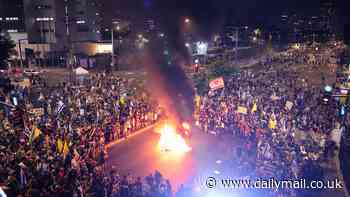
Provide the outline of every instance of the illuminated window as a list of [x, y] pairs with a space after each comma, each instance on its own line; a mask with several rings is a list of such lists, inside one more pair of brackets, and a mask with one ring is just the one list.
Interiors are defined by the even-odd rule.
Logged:
[[52, 21], [55, 19], [51, 17], [39, 17], [41, 18], [36, 18], [36, 21]]
[[98, 44], [97, 47], [97, 52], [100, 53], [111, 53], [112, 51], [112, 45], [110, 44]]
[[5, 20], [8, 21], [16, 21], [20, 19], [17, 17], [6, 17]]

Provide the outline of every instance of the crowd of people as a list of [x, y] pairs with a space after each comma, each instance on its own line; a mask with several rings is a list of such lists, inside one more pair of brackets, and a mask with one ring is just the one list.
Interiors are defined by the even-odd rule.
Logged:
[[158, 172], [144, 179], [134, 178], [130, 175], [125, 176], [119, 175], [117, 169], [106, 165], [106, 160], [108, 156], [105, 145], [114, 140], [125, 138], [134, 131], [154, 123], [158, 118], [158, 103], [149, 97], [147, 91], [133, 86], [130, 79], [115, 76], [111, 74], [101, 73], [103, 74], [92, 74], [88, 77], [73, 79], [69, 82], [60, 82], [50, 85], [43, 79], [32, 80], [30, 86], [2, 87], [0, 94], [1, 108], [0, 119], [0, 159], [0, 188], [9, 196], [70, 196], [81, 197], [85, 196], [142, 197], [170, 197], [171, 185]]
[[[235, 150], [234, 158], [239, 164], [243, 176], [274, 178], [282, 180], [303, 178], [323, 180], [325, 163], [334, 157], [334, 151], [339, 145], [339, 138], [341, 131], [341, 122], [339, 118], [339, 103], [333, 99], [325, 100], [324, 87], [317, 87], [310, 81], [300, 76], [298, 72], [293, 69], [297, 64], [302, 64], [309, 69], [319, 69], [327, 64], [320, 64], [316, 66], [309, 64], [304, 55], [296, 51], [295, 54], [282, 55], [274, 56], [263, 62], [258, 70], [245, 70], [225, 80], [225, 88], [213, 91], [201, 98], [197, 110], [197, 124], [205, 131], [218, 135], [232, 133], [235, 137], [243, 140], [243, 145]], [[271, 196], [296, 196], [296, 191], [291, 190], [271, 191]], [[316, 59], [316, 62], [330, 63], [322, 55], [322, 60]]]
[[[0, 160], [0, 193], [3, 189], [8, 196], [68, 196], [81, 197], [90, 196], [113, 197], [172, 197], [172, 188], [169, 182], [158, 171], [144, 178], [118, 174], [118, 168], [107, 166], [108, 154], [105, 145], [117, 139], [127, 138], [131, 133], [154, 123], [158, 120], [161, 112], [157, 103], [143, 88], [132, 86], [132, 80], [105, 73], [99, 73], [52, 85], [40, 78], [31, 81], [30, 86], [20, 86], [0, 88]], [[342, 128], [339, 110], [339, 103], [332, 99], [325, 100], [323, 87], [314, 86], [308, 78], [302, 78], [294, 68], [295, 64], [301, 64], [310, 69], [316, 69], [332, 62], [329, 58], [333, 58], [341, 50], [335, 45], [332, 51], [327, 51], [328, 59], [321, 55], [309, 56], [299, 50], [292, 50], [287, 53], [272, 56], [262, 62], [259, 69], [246, 69], [225, 80], [225, 88], [210, 92], [196, 101], [197, 108], [195, 114], [196, 123], [203, 131], [220, 136], [228, 133], [244, 142], [241, 146], [236, 147], [233, 156], [242, 176], [283, 179], [324, 179], [325, 163], [333, 158], [334, 152], [339, 146], [338, 141]], [[288, 197], [298, 195], [293, 189], [269, 190], [267, 195]], [[181, 197], [189, 196], [181, 187], [176, 196]]]

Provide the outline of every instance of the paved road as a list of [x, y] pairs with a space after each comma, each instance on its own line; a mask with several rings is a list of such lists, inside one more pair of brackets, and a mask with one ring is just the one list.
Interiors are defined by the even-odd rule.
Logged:
[[[208, 134], [204, 134], [198, 132], [194, 134], [195, 136], [191, 138], [189, 143], [192, 148], [191, 152], [180, 154], [181, 153], [161, 152], [158, 146], [158, 142], [161, 136], [158, 133], [154, 132], [154, 128], [151, 128], [135, 136], [113, 146], [109, 150], [108, 166], [114, 165], [123, 174], [130, 173], [136, 176], [146, 176], [157, 170], [161, 172], [164, 177], [169, 178], [175, 190], [180, 184], [192, 182], [197, 178], [199, 174], [207, 176], [209, 174], [213, 174], [215, 170], [220, 171], [224, 171], [223, 163], [217, 165], [216, 160], [223, 160], [229, 156], [231, 149], [222, 145], [231, 143], [219, 143], [226, 140], [230, 140], [230, 138], [222, 139], [214, 138]], [[229, 167], [226, 165], [225, 169]]]
[[[241, 144], [238, 140], [228, 136], [221, 138], [216, 138], [210, 135], [199, 132], [195, 132], [189, 143], [192, 148], [191, 152], [182, 154], [178, 154], [167, 152], [160, 152], [158, 145], [160, 137], [158, 133], [154, 132], [155, 128], [150, 128], [126, 140], [116, 144], [109, 149], [109, 158], [107, 162], [109, 166], [114, 165], [123, 174], [131, 173], [133, 175], [143, 177], [152, 173], [156, 170], [160, 171], [162, 175], [170, 180], [175, 192], [181, 184], [192, 185], [193, 181], [196, 186], [205, 187], [204, 182], [207, 177], [230, 177], [236, 177], [241, 173], [234, 164], [229, 162], [234, 160], [232, 151], [234, 146], [240, 146]], [[325, 197], [331, 196], [338, 197], [346, 197], [343, 190], [323, 190], [307, 195], [307, 197], [314, 197], [312, 196]], [[328, 170], [325, 170], [326, 180], [333, 180], [339, 177], [338, 171], [333, 167], [328, 167]], [[336, 166], [333, 159], [327, 166]], [[223, 162], [220, 164], [216, 163], [219, 159]], [[221, 174], [215, 174], [219, 172]]]

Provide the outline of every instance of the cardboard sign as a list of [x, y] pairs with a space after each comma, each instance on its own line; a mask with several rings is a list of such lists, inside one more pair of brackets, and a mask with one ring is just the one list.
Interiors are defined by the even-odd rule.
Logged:
[[41, 116], [44, 115], [44, 109], [42, 108], [34, 108], [30, 111], [37, 116]]
[[294, 102], [288, 101], [287, 101], [285, 105], [285, 107], [287, 110], [291, 110], [294, 104], [292, 103]]
[[224, 82], [223, 77], [218, 77], [220, 78], [217, 78], [213, 80], [209, 83], [209, 86], [211, 90], [216, 90], [222, 88], [224, 88], [225, 84], [224, 86]]
[[237, 113], [246, 114], [248, 113], [248, 111], [246, 107], [238, 106], [236, 113], [237, 111]]

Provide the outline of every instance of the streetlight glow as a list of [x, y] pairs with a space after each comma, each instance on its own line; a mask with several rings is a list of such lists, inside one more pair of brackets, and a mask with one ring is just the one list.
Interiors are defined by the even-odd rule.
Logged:
[[190, 23], [190, 19], [188, 18], [186, 18], [185, 21], [185, 23], [188, 23], [186, 24]]

